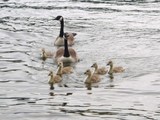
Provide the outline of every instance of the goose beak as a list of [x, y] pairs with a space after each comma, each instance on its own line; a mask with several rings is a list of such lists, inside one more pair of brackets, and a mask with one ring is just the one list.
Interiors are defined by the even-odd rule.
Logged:
[[56, 16], [53, 20], [58, 20]]

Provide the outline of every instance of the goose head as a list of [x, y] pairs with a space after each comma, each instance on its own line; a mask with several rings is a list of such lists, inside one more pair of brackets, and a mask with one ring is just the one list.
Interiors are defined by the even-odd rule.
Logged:
[[63, 19], [63, 17], [59, 15], [53, 20], [59, 20], [61, 22]]

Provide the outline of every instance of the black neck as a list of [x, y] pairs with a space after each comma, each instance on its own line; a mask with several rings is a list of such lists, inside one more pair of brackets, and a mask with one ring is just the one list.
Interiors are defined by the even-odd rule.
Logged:
[[62, 21], [60, 21], [61, 26], [60, 31], [59, 37], [63, 37], [64, 33], [64, 20], [62, 18]]
[[66, 38], [64, 38], [64, 57], [70, 57], [69, 51], [68, 48], [68, 43]]

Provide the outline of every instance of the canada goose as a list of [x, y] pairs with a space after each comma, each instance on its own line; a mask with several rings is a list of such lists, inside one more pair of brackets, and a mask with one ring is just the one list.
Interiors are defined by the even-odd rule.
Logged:
[[114, 62], [110, 61], [106, 64], [111, 66], [110, 67], [108, 74], [116, 73], [120, 73], [125, 71], [126, 70], [122, 67], [121, 66], [117, 67], [113, 67], [113, 63]]
[[95, 69], [94, 73], [102, 75], [106, 74], [108, 71], [105, 67], [103, 67], [99, 68], [97, 63], [94, 63], [91, 67], [95, 68]]
[[44, 60], [44, 61], [48, 58], [49, 58], [53, 57], [53, 53], [51, 51], [47, 51], [43, 48], [40, 50], [42, 51], [41, 56], [42, 60]]
[[78, 59], [76, 51], [72, 48], [70, 47], [68, 47], [67, 38], [68, 40], [68, 35], [65, 35], [65, 39], [64, 40], [65, 42], [64, 47], [62, 47], [58, 48], [58, 49], [55, 54], [55, 56], [54, 56], [57, 63], [59, 62], [68, 63], [73, 63], [78, 62], [79, 59]]
[[63, 66], [63, 62], [59, 62], [58, 64], [58, 68], [57, 72], [58, 76], [60, 74], [68, 74], [73, 73], [73, 67], [69, 66], [65, 67]]
[[88, 75], [85, 80], [85, 84], [88, 84], [100, 82], [100, 78], [98, 74], [95, 74], [92, 72], [91, 71], [90, 69], [87, 70], [85, 70], [87, 71], [83, 74]]
[[75, 33], [70, 33], [68, 32], [64, 33], [64, 18], [62, 16], [58, 16], [53, 20], [59, 20], [61, 25], [60, 29], [60, 33], [58, 37], [56, 39], [54, 43], [54, 45], [59, 46], [63, 46], [64, 44], [64, 37], [63, 37], [66, 33], [69, 37], [68, 38], [68, 45], [70, 46], [74, 44], [74, 36], [78, 35]]
[[60, 75], [56, 75], [58, 74], [54, 75], [53, 71], [49, 71], [51, 72], [47, 75], [51, 77], [50, 78], [48, 82], [49, 86], [50, 84], [50, 89], [54, 89], [54, 86], [52, 86], [56, 83], [60, 83], [62, 80], [62, 76]]

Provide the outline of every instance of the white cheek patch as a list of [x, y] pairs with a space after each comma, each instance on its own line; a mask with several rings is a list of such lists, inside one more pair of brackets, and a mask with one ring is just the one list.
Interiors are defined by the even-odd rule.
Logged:
[[58, 20], [62, 21], [63, 17], [62, 17]]

